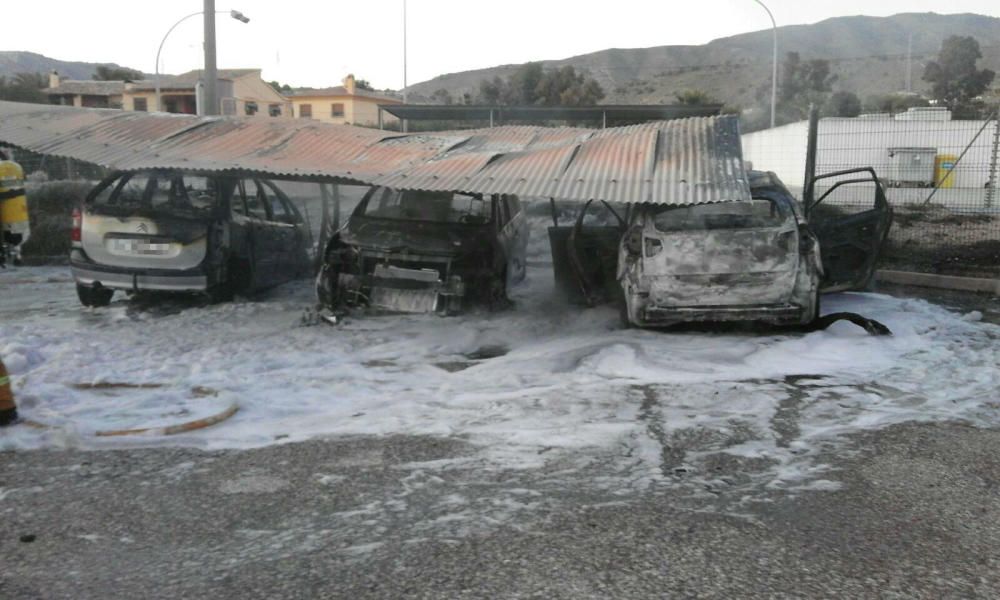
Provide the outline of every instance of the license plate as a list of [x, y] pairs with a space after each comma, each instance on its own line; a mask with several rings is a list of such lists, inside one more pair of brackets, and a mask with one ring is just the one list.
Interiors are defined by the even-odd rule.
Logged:
[[142, 240], [126, 239], [114, 239], [112, 242], [112, 250], [121, 253], [141, 255], [164, 255], [169, 252], [171, 244], [164, 242], [150, 242]]

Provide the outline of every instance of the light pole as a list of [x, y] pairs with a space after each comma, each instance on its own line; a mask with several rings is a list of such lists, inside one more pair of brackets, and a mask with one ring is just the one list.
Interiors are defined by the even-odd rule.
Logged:
[[[407, 102], [407, 89], [408, 85], [407, 80], [407, 1], [403, 0], [403, 83], [402, 98], [404, 106]], [[403, 132], [408, 132], [408, 119], [402, 119], [401, 128]]]
[[[161, 41], [156, 55], [155, 76], [155, 88], [156, 112], [161, 111], [161, 96], [159, 67], [162, 48], [167, 38], [176, 27], [186, 20], [193, 17], [204, 14], [204, 10], [186, 15], [173, 24], [167, 31]], [[239, 11], [235, 10], [228, 11], [232, 18], [240, 21], [244, 23], [248, 23], [249, 19]], [[213, 11], [215, 14], [227, 12], [227, 11]]]
[[777, 90], [777, 63], [778, 53], [777, 30], [776, 23], [772, 13], [766, 5], [760, 0], [754, 0], [766, 11], [772, 23], [773, 35], [772, 75], [771, 107], [770, 116], [770, 127], [774, 129], [775, 125], [776, 90]]

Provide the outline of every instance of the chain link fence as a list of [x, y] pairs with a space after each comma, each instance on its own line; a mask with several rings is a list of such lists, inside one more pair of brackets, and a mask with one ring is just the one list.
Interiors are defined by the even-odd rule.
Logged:
[[[897, 114], [868, 115], [856, 118], [825, 118], [817, 121], [815, 173], [819, 175], [861, 167], [874, 167], [895, 216], [882, 260], [882, 268], [933, 273], [993, 277], [1000, 277], [1000, 171], [998, 165], [1000, 126], [995, 112], [986, 120], [951, 120], [949, 111], [926, 107]], [[807, 121], [744, 135], [744, 153], [757, 169], [775, 171], [795, 193], [801, 194], [805, 177], [809, 126]], [[873, 207], [874, 184], [844, 186], [833, 191], [823, 202], [827, 212], [856, 213]], [[820, 198], [837, 179], [818, 181], [814, 197]]]

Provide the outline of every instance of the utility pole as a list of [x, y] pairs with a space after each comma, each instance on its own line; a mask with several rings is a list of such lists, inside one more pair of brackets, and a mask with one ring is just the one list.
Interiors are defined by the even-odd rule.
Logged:
[[[402, 97], [404, 106], [407, 102], [407, 89], [408, 85], [407, 76], [407, 1], [403, 0], [403, 80], [404, 85], [403, 86]], [[402, 119], [402, 132], [408, 132], [408, 119]]]
[[771, 129], [775, 127], [776, 102], [777, 88], [777, 71], [778, 49], [778, 36], [776, 22], [769, 8], [760, 0], [754, 0], [766, 11], [772, 23], [773, 42], [772, 53], [772, 79], [770, 125]]
[[912, 91], [911, 85], [912, 79], [912, 39], [913, 35], [910, 32], [908, 39], [907, 59], [905, 83], [905, 89], [908, 94]]
[[204, 84], [204, 115], [219, 115], [219, 103], [217, 85], [216, 44], [215, 11], [215, 0], [204, 0], [203, 14], [204, 18], [204, 68], [203, 72]]

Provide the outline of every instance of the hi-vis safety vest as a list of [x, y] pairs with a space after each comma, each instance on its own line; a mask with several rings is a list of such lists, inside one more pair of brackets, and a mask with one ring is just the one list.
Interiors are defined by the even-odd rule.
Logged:
[[0, 160], [0, 231], [12, 234], [19, 234], [26, 239], [29, 226], [29, 220], [27, 204], [24, 188], [24, 172], [18, 163], [7, 160]]

